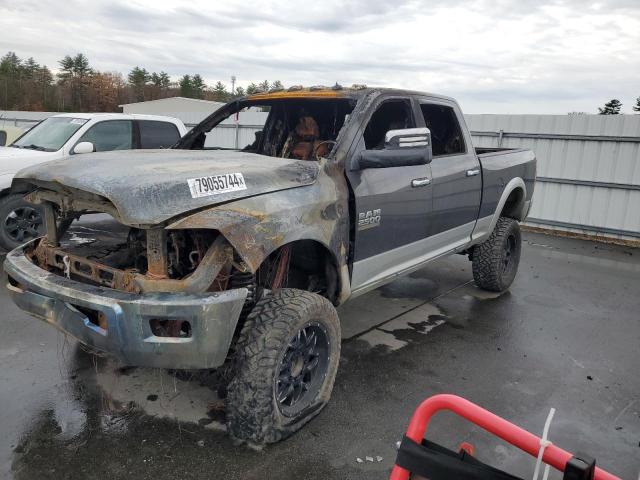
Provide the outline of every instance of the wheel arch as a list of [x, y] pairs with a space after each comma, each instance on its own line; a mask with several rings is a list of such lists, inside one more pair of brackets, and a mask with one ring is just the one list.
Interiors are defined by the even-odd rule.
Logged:
[[489, 237], [493, 231], [501, 216], [506, 216], [521, 221], [526, 217], [528, 208], [526, 184], [521, 177], [515, 177], [508, 182], [501, 195], [493, 215], [484, 219], [479, 219], [472, 235], [473, 244], [481, 243]]
[[500, 205], [502, 207], [496, 210], [498, 217], [502, 216], [515, 219], [521, 222], [525, 217], [526, 188], [522, 180], [522, 183], [518, 182], [505, 196], [506, 191], [502, 194]]
[[323, 282], [326, 288], [322, 295], [329, 299], [335, 305], [339, 304], [343, 295], [344, 281], [337, 255], [332, 251], [330, 247], [320, 240], [311, 238], [295, 238], [272, 249], [265, 256], [257, 270], [258, 276], [264, 275], [266, 269], [271, 269], [285, 250], [289, 250], [290, 254], [289, 264], [287, 268], [287, 277], [293, 284], [282, 285], [283, 287], [296, 288], [302, 290], [311, 291], [314, 274], [318, 276], [317, 280]]
[[0, 174], [0, 197], [4, 197], [10, 194], [12, 185], [12, 181], [15, 175], [11, 173], [9, 174]]

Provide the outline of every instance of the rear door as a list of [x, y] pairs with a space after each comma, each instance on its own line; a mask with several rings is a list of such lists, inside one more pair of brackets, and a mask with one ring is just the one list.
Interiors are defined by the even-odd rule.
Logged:
[[175, 124], [168, 122], [149, 120], [137, 120], [136, 123], [138, 127], [139, 137], [138, 148], [143, 149], [150, 149], [169, 148], [177, 142], [180, 138], [179, 130]]
[[[421, 244], [429, 234], [428, 218], [431, 211], [431, 198], [432, 190], [430, 184], [431, 173], [429, 164], [404, 166], [389, 166], [382, 168], [347, 169], [347, 175], [355, 197], [355, 237], [352, 278], [352, 291], [372, 283], [402, 269], [407, 262], [411, 263], [422, 251]], [[358, 157], [363, 150], [384, 150], [387, 131], [416, 128], [416, 104], [410, 97], [393, 97], [380, 100], [370, 108], [368, 118], [363, 124], [364, 128], [350, 154], [351, 158]]]
[[434, 243], [444, 246], [449, 245], [454, 248], [464, 241], [469, 239], [478, 216], [481, 201], [482, 181], [481, 167], [470, 141], [463, 128], [464, 120], [456, 103], [441, 99], [420, 98], [419, 102], [420, 110], [425, 125], [431, 132], [433, 159], [431, 163], [433, 203], [429, 224], [429, 235], [433, 236]]

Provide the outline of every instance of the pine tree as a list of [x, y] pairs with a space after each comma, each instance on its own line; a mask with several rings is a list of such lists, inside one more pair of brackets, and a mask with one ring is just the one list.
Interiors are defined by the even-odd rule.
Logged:
[[41, 102], [43, 110], [51, 110], [55, 109], [55, 90], [53, 86], [53, 75], [46, 65], [41, 66], [36, 74], [36, 83], [38, 91], [41, 96]]
[[246, 95], [244, 88], [240, 86], [239, 86], [235, 88], [235, 92], [234, 93], [233, 98], [238, 98], [242, 97]]
[[3, 88], [0, 92], [0, 104], [3, 109], [16, 109], [17, 105], [22, 97], [20, 77], [22, 73], [22, 60], [13, 52], [9, 52], [0, 59], [0, 84]]
[[[62, 86], [66, 86], [70, 90], [71, 109], [77, 111], [82, 111], [88, 83], [91, 75], [94, 73], [89, 64], [87, 57], [83, 53], [79, 53], [74, 57], [67, 55], [58, 62], [62, 70], [58, 74], [59, 82]], [[63, 103], [62, 108], [65, 109]]]
[[74, 60], [70, 55], [66, 55], [63, 59], [58, 62], [60, 66], [60, 71], [57, 75], [60, 80], [63, 81], [71, 79], [73, 75]]
[[246, 91], [246, 95], [252, 95], [256, 93], [258, 89], [258, 86], [253, 82], [252, 82], [247, 86]]
[[207, 87], [202, 78], [199, 74], [194, 74], [191, 80], [191, 92], [193, 98], [202, 99], [204, 98], [204, 93]]
[[640, 113], [640, 95], [636, 100], [636, 105], [633, 106], [633, 111], [638, 112]]
[[265, 80], [259, 84], [258, 87], [260, 89], [263, 91], [269, 91], [270, 87], [270, 84], [268, 80]]
[[179, 81], [180, 95], [184, 97], [191, 98], [192, 96], [192, 84], [191, 75], [185, 74]]
[[40, 68], [40, 66], [31, 56], [28, 60], [23, 63], [22, 68], [24, 74], [24, 78], [29, 79], [35, 79], [36, 75]]
[[229, 98], [229, 94], [226, 89], [226, 87], [222, 82], [218, 81], [213, 88], [213, 97], [215, 101], [226, 102]]
[[151, 76], [149, 74], [146, 69], [135, 66], [128, 75], [128, 82], [133, 89], [134, 96], [136, 101], [140, 102], [145, 100], [145, 87], [147, 83], [151, 80]]
[[599, 115], [616, 115], [620, 113], [622, 107], [622, 103], [617, 99], [613, 99], [605, 104], [603, 108], [599, 108]]
[[284, 87], [281, 81], [277, 80], [271, 84], [271, 89], [272, 91], [283, 90], [284, 88]]
[[171, 80], [169, 76], [166, 72], [162, 71], [158, 73], [154, 72], [149, 76], [150, 86], [148, 89], [150, 93], [151, 99], [165, 98], [168, 91], [171, 86]]
[[150, 77], [150, 81], [154, 86], [162, 88], [168, 88], [171, 82], [169, 76], [166, 72], [162, 71], [158, 73], [153, 72]]
[[0, 75], [9, 77], [10, 76], [16, 76], [18, 73], [22, 65], [22, 62], [18, 56], [13, 52], [9, 52], [0, 59]]

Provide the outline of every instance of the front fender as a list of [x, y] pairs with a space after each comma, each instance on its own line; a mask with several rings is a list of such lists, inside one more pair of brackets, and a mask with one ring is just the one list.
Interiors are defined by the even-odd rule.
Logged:
[[0, 174], [0, 192], [2, 192], [10, 189], [14, 176], [15, 175], [11, 173], [9, 174]]
[[167, 229], [217, 229], [231, 244], [253, 272], [257, 270], [263, 261], [273, 252], [282, 246], [298, 240], [314, 240], [326, 247], [332, 254], [339, 268], [345, 264], [348, 246], [348, 208], [346, 195], [339, 195], [339, 187], [330, 176], [321, 175], [315, 184], [307, 186], [244, 199], [203, 210], [178, 220], [168, 225]]

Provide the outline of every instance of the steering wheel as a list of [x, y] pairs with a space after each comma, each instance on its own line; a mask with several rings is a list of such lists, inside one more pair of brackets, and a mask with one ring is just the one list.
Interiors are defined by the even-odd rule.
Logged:
[[332, 150], [336, 143], [336, 141], [330, 140], [325, 140], [327, 141], [322, 141], [317, 144], [314, 148], [313, 152], [313, 156], [317, 159], [315, 160], [320, 160], [321, 157], [318, 155], [317, 150], [323, 145], [327, 144], [331, 144], [331, 149], [330, 147], [329, 152]]

